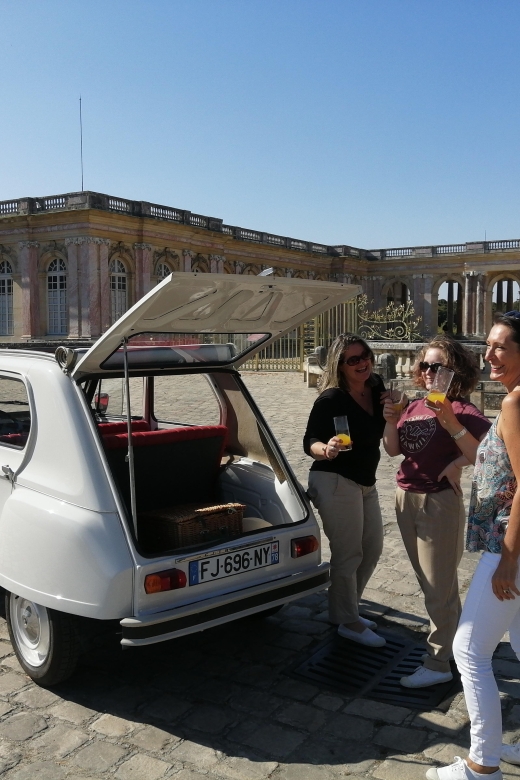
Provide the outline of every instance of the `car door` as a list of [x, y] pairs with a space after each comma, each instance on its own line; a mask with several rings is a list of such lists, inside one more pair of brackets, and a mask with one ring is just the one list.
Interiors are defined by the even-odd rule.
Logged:
[[14, 489], [17, 476], [23, 468], [29, 456], [31, 443], [34, 433], [34, 416], [31, 412], [30, 389], [24, 377], [14, 373], [0, 370], [0, 517], [6, 502]]

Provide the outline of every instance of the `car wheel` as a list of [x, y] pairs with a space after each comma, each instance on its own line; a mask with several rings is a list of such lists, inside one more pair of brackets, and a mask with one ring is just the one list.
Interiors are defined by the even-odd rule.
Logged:
[[6, 593], [5, 600], [6, 617], [10, 638], [19, 663], [27, 674], [38, 684], [45, 687], [54, 685], [66, 679], [73, 673], [77, 663], [79, 652], [79, 642], [78, 619], [74, 616], [47, 608], [30, 600], [11, 593]]

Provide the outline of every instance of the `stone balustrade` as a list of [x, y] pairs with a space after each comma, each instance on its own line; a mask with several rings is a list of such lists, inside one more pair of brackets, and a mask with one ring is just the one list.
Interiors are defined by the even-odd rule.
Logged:
[[409, 258], [410, 259], [422, 259], [445, 255], [470, 255], [503, 252], [520, 249], [520, 238], [511, 240], [486, 241], [478, 242], [468, 242], [461, 244], [407, 247], [371, 250], [366, 250], [364, 254], [367, 260], [375, 261], [380, 260]]
[[[412, 374], [412, 369], [417, 353], [426, 344], [420, 343], [369, 341], [370, 346], [375, 356], [375, 370], [386, 379], [410, 380]], [[321, 346], [315, 352], [305, 358], [303, 373], [308, 386], [316, 387], [319, 376], [323, 373], [320, 366], [326, 357]], [[486, 348], [484, 344], [473, 344], [463, 344], [468, 349], [477, 355], [483, 375], [489, 374], [489, 366], [483, 360]], [[395, 365], [395, 377], [393, 371], [388, 371], [383, 358], [388, 354], [394, 359], [388, 362]]]
[[130, 200], [95, 192], [85, 191], [40, 198], [24, 198], [0, 202], [0, 218], [82, 209], [96, 209], [119, 213], [135, 217], [145, 217], [173, 222], [222, 233], [230, 236], [237, 240], [280, 247], [286, 249], [322, 255], [359, 257], [364, 255], [364, 251], [345, 246], [334, 247], [326, 245], [224, 224], [222, 219], [196, 214], [189, 211], [147, 202]]
[[[389, 354], [395, 358], [396, 372], [396, 378], [401, 379], [411, 378], [413, 365], [417, 352], [426, 344], [422, 343], [390, 342], [378, 342], [370, 341], [370, 345], [376, 357], [376, 367], [380, 365], [382, 355]], [[487, 366], [483, 359], [486, 348], [484, 344], [479, 344], [469, 343], [463, 345], [478, 356], [480, 364], [481, 371], [485, 371]]]
[[224, 224], [222, 219], [195, 214], [187, 210], [141, 201], [135, 201], [89, 191], [84, 191], [37, 198], [23, 198], [4, 201], [0, 201], [0, 218], [74, 209], [88, 209], [93, 208], [135, 216], [146, 217], [174, 222], [223, 233], [239, 240], [276, 246], [288, 249], [338, 257], [347, 257], [370, 261], [384, 260], [396, 258], [427, 258], [444, 255], [484, 254], [490, 252], [504, 252], [520, 249], [520, 239], [476, 242], [468, 242], [461, 244], [394, 248], [367, 250], [347, 245], [339, 245], [331, 246]]

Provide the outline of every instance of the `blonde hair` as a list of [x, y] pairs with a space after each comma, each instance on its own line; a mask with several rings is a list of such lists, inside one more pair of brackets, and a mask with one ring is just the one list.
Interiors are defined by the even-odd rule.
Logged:
[[[373, 368], [375, 358], [373, 352], [367, 342], [362, 338], [356, 334], [350, 333], [340, 334], [333, 342], [328, 351], [325, 368], [322, 376], [318, 383], [319, 392], [322, 393], [326, 390], [335, 388], [339, 388], [347, 391], [349, 390], [348, 383], [343, 372], [340, 369], [340, 361], [345, 351], [351, 346], [355, 344], [360, 344], [368, 354], [368, 358]], [[372, 373], [366, 383], [374, 386], [377, 382]]]

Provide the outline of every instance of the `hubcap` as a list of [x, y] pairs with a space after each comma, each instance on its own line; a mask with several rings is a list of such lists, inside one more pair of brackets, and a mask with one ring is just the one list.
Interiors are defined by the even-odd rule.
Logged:
[[50, 647], [50, 629], [48, 613], [46, 608], [31, 601], [11, 594], [10, 599], [10, 605], [11, 625], [17, 647], [24, 660], [33, 667], [38, 667], [44, 664], [48, 656]]

